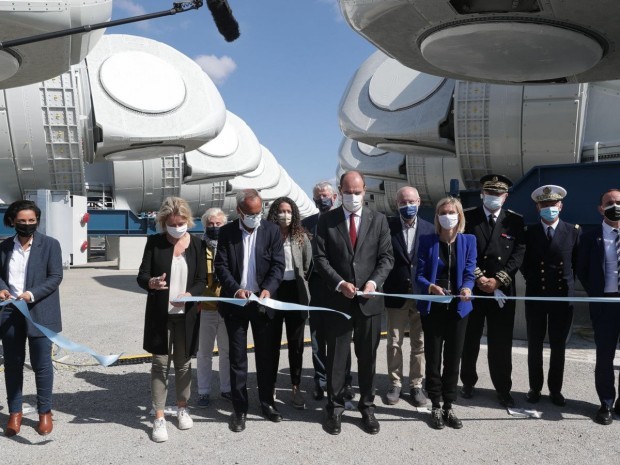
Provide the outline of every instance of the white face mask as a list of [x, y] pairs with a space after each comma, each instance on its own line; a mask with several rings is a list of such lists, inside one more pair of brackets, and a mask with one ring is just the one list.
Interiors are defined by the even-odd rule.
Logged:
[[363, 204], [363, 200], [364, 194], [346, 194], [342, 193], [342, 201], [344, 208], [350, 212], [354, 213], [361, 209]]
[[499, 209], [503, 206], [504, 200], [503, 196], [498, 196], [486, 194], [483, 194], [483, 203], [486, 208], [490, 211], [495, 211]]
[[166, 225], [166, 230], [169, 235], [174, 238], [177, 239], [181, 238], [187, 231], [188, 227], [187, 228], [187, 224], [184, 225], [179, 227], [171, 226]]
[[262, 217], [262, 213], [257, 213], [259, 214], [251, 215], [243, 214], [242, 223], [249, 229], [256, 229], [260, 224]]
[[281, 225], [288, 226], [291, 224], [292, 218], [292, 214], [287, 212], [285, 213], [279, 213], [278, 216], [278, 221]]
[[440, 215], [438, 216], [438, 220], [442, 228], [447, 230], [452, 229], [458, 225], [459, 218], [458, 214], [448, 214], [444, 215]]

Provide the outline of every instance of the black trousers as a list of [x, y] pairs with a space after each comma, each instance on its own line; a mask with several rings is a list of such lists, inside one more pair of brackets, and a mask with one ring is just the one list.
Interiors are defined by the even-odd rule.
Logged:
[[347, 319], [341, 315], [331, 312], [325, 312], [325, 320], [328, 325], [327, 348], [327, 404], [326, 408], [328, 413], [340, 415], [345, 409], [344, 389], [346, 376], [347, 361], [350, 357], [350, 346], [353, 333], [354, 350], [358, 361], [358, 376], [360, 391], [360, 399], [357, 406], [360, 411], [374, 410], [374, 378], [376, 370], [376, 352], [380, 340], [381, 324], [381, 314], [368, 316], [363, 314], [356, 305], [352, 303], [348, 312], [353, 318]]
[[421, 317], [424, 335], [424, 343], [426, 366], [426, 389], [433, 406], [439, 408], [442, 397], [444, 402], [444, 408], [450, 408], [456, 400], [460, 361], [467, 328], [468, 315], [463, 318], [456, 312], [457, 301], [453, 300], [450, 304], [431, 303], [430, 313]]
[[[311, 336], [312, 350], [312, 359], [314, 370], [314, 380], [315, 384], [323, 389], [327, 388], [327, 336], [329, 324], [328, 316], [330, 312], [318, 311], [311, 311], [309, 317], [309, 323]], [[329, 305], [321, 298], [328, 293], [318, 273], [312, 273], [309, 280], [309, 285], [311, 296], [311, 305], [322, 307]], [[352, 384], [351, 367], [351, 354], [349, 350], [345, 375], [345, 384], [349, 385]]]
[[247, 333], [249, 325], [251, 325], [255, 348], [256, 373], [257, 377], [260, 404], [273, 405], [273, 397], [274, 381], [273, 372], [274, 368], [272, 344], [273, 338], [273, 319], [255, 302], [251, 302], [238, 310], [227, 310], [223, 315], [229, 339], [229, 347], [230, 369], [232, 400], [235, 413], [247, 413], [248, 407], [247, 379], [248, 373], [247, 340]]
[[462, 356], [460, 377], [463, 384], [473, 386], [477, 383], [478, 377], [476, 366], [480, 348], [480, 342], [483, 332], [485, 320], [487, 325], [488, 361], [491, 379], [496, 391], [503, 394], [509, 393], [512, 387], [511, 375], [512, 371], [512, 341], [515, 312], [515, 300], [507, 300], [502, 309], [494, 299], [473, 299], [473, 310], [469, 315]]
[[[594, 332], [594, 338], [596, 346], [595, 387], [601, 403], [605, 404], [611, 408], [618, 392], [618, 398], [620, 398], [620, 375], [618, 379], [618, 387], [616, 392], [614, 385], [615, 381], [614, 368], [614, 357], [620, 341], [620, 304], [614, 303], [590, 303], [590, 315]], [[617, 295], [607, 295], [605, 296], [620, 297]]]
[[573, 307], [567, 302], [547, 302], [525, 301], [528, 344], [528, 369], [530, 390], [541, 391], [544, 383], [543, 362], [543, 347], [544, 339], [548, 328], [550, 351], [550, 358], [547, 385], [551, 393], [560, 393], [562, 389], [565, 360], [566, 341], [571, 326], [573, 315]]
[[[299, 385], [301, 381], [301, 375], [303, 358], [304, 340], [304, 333], [307, 316], [308, 311], [276, 311], [273, 320], [274, 329], [273, 334], [273, 354], [274, 368], [273, 375], [274, 385], [276, 384], [281, 348], [282, 329], [284, 324], [286, 328], [287, 343], [291, 382], [292, 385]], [[299, 304], [297, 284], [296, 280], [282, 281], [278, 291], [278, 300], [292, 303]]]

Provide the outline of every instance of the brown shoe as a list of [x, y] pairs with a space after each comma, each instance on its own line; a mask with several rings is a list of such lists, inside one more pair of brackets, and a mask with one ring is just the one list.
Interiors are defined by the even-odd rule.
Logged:
[[10, 414], [9, 419], [7, 426], [5, 430], [5, 435], [8, 437], [12, 437], [19, 434], [21, 426], [23, 415], [21, 411], [19, 412]]
[[51, 433], [53, 428], [52, 417], [52, 411], [44, 414], [39, 414], [39, 421], [36, 430], [39, 434], [43, 436], [47, 435]]

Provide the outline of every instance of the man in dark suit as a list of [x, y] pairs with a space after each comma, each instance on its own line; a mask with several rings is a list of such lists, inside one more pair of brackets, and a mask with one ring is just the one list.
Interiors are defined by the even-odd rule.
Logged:
[[380, 338], [381, 320], [384, 304], [382, 297], [360, 296], [356, 294], [359, 289], [364, 293], [380, 290], [393, 265], [393, 258], [389, 228], [385, 216], [362, 206], [366, 189], [363, 176], [359, 172], [349, 171], [340, 178], [340, 190], [343, 206], [323, 214], [319, 219], [314, 246], [314, 257], [316, 269], [323, 279], [324, 291], [328, 307], [347, 313], [352, 319], [333, 313], [326, 314], [329, 324], [327, 346], [327, 390], [328, 394], [327, 417], [324, 428], [329, 434], [339, 434], [341, 429], [341, 416], [345, 408], [344, 390], [345, 382], [345, 369], [353, 331], [355, 352], [358, 359], [360, 394], [358, 408], [362, 414], [364, 430], [370, 434], [378, 434], [380, 426], [374, 415], [374, 380], [376, 360], [376, 351]]
[[[399, 401], [404, 377], [402, 345], [405, 331], [408, 325], [411, 348], [409, 370], [409, 382], [412, 404], [418, 407], [425, 405], [428, 401], [424, 394], [422, 386], [425, 371], [424, 350], [424, 339], [420, 315], [414, 300], [386, 296], [385, 303], [387, 314], [387, 366], [391, 385], [386, 395], [387, 403], [393, 405]], [[394, 294], [414, 293], [412, 283], [416, 277], [418, 243], [420, 236], [431, 234], [435, 231], [433, 225], [417, 216], [417, 211], [420, 204], [420, 195], [414, 187], [406, 186], [397, 190], [396, 199], [399, 210], [399, 216], [388, 219], [394, 256], [394, 266], [384, 285], [384, 292]]]
[[[314, 388], [312, 394], [315, 400], [323, 400], [327, 381], [327, 342], [326, 337], [327, 329], [325, 316], [324, 312], [310, 312], [309, 320], [312, 348], [312, 356], [314, 371]], [[314, 238], [315, 234], [319, 216], [335, 208], [337, 194], [329, 181], [323, 181], [316, 184], [313, 189], [313, 199], [316, 206], [320, 211], [316, 214], [306, 218], [302, 221], [302, 225]], [[317, 271], [313, 267], [309, 279], [309, 289], [311, 297], [311, 306], [323, 306], [327, 305], [322, 300], [322, 291], [324, 286]], [[349, 354], [345, 375], [345, 397], [349, 400], [353, 399], [354, 393], [352, 386], [351, 367], [351, 358]]]
[[[579, 226], [564, 222], [559, 217], [563, 204], [562, 200], [566, 195], [566, 190], [560, 186], [544, 185], [533, 191], [531, 196], [535, 203], [542, 221], [527, 228], [525, 234], [526, 248], [523, 263], [520, 269], [526, 281], [526, 296], [565, 297], [574, 295], [574, 278], [580, 232]], [[549, 387], [551, 402], [559, 406], [564, 406], [566, 402], [562, 392], [566, 342], [573, 318], [573, 307], [569, 302], [525, 301], [528, 342], [528, 354], [529, 390], [525, 399], [531, 403], [537, 403], [540, 399], [544, 381], [543, 366], [543, 343], [548, 328], [551, 353], [547, 383]]]
[[[477, 249], [476, 285], [474, 295], [515, 295], [514, 277], [522, 262], [525, 248], [523, 241], [524, 225], [522, 217], [514, 212], [502, 208], [512, 183], [506, 176], [491, 174], [481, 178], [483, 205], [465, 212], [466, 222], [465, 233], [476, 235]], [[514, 407], [514, 400], [510, 393], [512, 385], [511, 375], [512, 369], [512, 340], [515, 312], [515, 300], [504, 301], [489, 299], [474, 299], [472, 312], [469, 317], [461, 364], [462, 398], [471, 398], [478, 378], [476, 367], [485, 320], [487, 324], [488, 361], [491, 379], [497, 393], [499, 403], [505, 407]]]
[[[583, 234], [580, 244], [577, 263], [577, 275], [589, 297], [611, 297], [620, 298], [619, 274], [620, 264], [620, 189], [611, 189], [601, 195], [598, 210], [604, 218], [601, 227], [597, 227]], [[599, 303], [591, 302], [589, 306], [596, 348], [595, 384], [601, 405], [595, 417], [595, 421], [604, 425], [612, 424], [612, 406], [616, 414], [620, 415], [620, 392], [614, 405], [616, 394], [614, 383], [614, 359], [620, 336], [620, 303]]]
[[[240, 192], [237, 196], [237, 210], [239, 218], [221, 228], [218, 241], [218, 249], [214, 263], [217, 276], [222, 286], [221, 297], [249, 298], [251, 294], [256, 294], [260, 298], [273, 297], [282, 280], [285, 267], [284, 252], [279, 228], [276, 224], [262, 220], [262, 200], [257, 190], [250, 189]], [[248, 407], [247, 378], [248, 365], [247, 356], [247, 327], [251, 323], [254, 342], [259, 396], [262, 411], [266, 418], [277, 423], [283, 419], [274, 404], [274, 386], [273, 367], [274, 363], [272, 353], [273, 311], [251, 301], [244, 307], [223, 303], [219, 303], [219, 310], [225, 321], [229, 339], [229, 349], [232, 395], [234, 411], [229, 422], [230, 429], [236, 433], [244, 430]]]

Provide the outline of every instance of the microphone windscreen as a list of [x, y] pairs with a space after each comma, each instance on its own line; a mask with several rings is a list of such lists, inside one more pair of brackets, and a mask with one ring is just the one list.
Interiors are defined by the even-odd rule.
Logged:
[[227, 0], [207, 0], [207, 5], [212, 15], [219, 32], [220, 32], [227, 42], [231, 42], [237, 39], [240, 35], [239, 26], [233, 15]]

